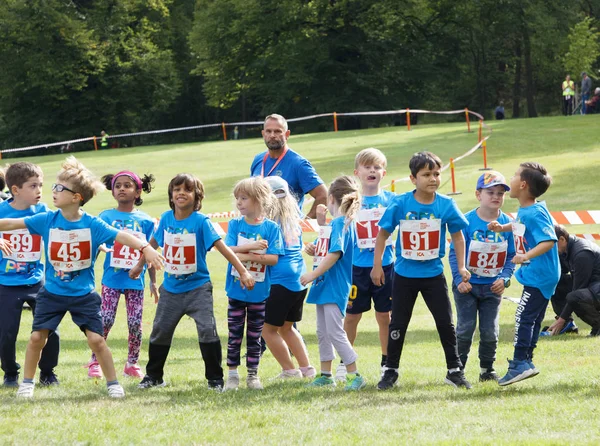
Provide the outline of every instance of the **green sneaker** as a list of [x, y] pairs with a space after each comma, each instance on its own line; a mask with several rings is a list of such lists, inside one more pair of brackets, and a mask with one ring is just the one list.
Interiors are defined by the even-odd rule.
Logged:
[[360, 375], [354, 374], [348, 374], [348, 375], [345, 388], [346, 391], [357, 391], [365, 387], [366, 385], [366, 381], [364, 377]]
[[313, 381], [306, 385], [306, 387], [335, 387], [336, 383], [334, 379], [330, 376], [321, 375], [317, 377], [313, 380]]

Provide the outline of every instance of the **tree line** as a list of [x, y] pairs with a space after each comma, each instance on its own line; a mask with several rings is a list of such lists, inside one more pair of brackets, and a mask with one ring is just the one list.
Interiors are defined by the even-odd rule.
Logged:
[[[489, 117], [500, 100], [505, 103], [509, 117], [529, 117], [560, 112], [560, 85], [568, 69], [577, 82], [582, 69], [597, 77], [598, 36], [594, 26], [600, 10], [600, 0], [474, 0], [466, 2], [451, 0], [4, 0], [0, 13], [0, 147], [5, 148], [99, 134], [101, 129], [115, 133], [228, 121], [255, 120], [275, 111], [289, 117], [335, 111], [348, 112], [404, 108], [453, 109], [468, 107]], [[348, 126], [364, 126], [366, 121], [347, 122]]]

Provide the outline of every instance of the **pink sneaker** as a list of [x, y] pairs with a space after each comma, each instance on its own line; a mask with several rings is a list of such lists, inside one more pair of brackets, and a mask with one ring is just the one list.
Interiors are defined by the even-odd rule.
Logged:
[[316, 377], [316, 370], [313, 366], [309, 365], [308, 367], [300, 369], [304, 378], [312, 378]]
[[143, 378], [144, 374], [138, 364], [132, 364], [128, 362], [127, 362], [124, 369], [124, 375], [136, 378]]
[[91, 361], [87, 364], [88, 372], [88, 378], [102, 378], [103, 376], [102, 370], [98, 362], [96, 361]]

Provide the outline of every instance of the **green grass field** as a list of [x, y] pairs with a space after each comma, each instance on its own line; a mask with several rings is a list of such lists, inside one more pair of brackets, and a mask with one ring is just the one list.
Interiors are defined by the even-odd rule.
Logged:
[[[167, 388], [139, 392], [136, 380], [121, 378], [128, 396], [120, 402], [107, 399], [104, 381], [88, 381], [85, 367], [91, 353], [76, 326], [66, 317], [61, 327], [62, 351], [57, 371], [62, 386], [50, 389], [37, 388], [34, 401], [16, 401], [13, 390], [0, 388], [0, 444], [113, 444], [117, 443], [222, 444], [272, 444], [295, 443], [318, 444], [599, 444], [598, 410], [600, 402], [600, 339], [587, 339], [588, 328], [582, 321], [580, 335], [540, 340], [535, 361], [542, 374], [535, 378], [503, 389], [492, 383], [478, 384], [477, 337], [466, 373], [474, 386], [470, 392], [444, 386], [445, 362], [433, 320], [422, 301], [417, 302], [402, 358], [399, 385], [390, 392], [377, 392], [380, 353], [374, 316], [367, 313], [360, 324], [356, 348], [360, 356], [359, 367], [370, 383], [361, 393], [347, 394], [341, 389], [322, 391], [303, 388], [305, 383], [270, 381], [280, 370], [269, 352], [263, 357], [259, 373], [266, 390], [217, 394], [207, 390], [193, 322], [187, 317], [178, 327], [166, 369]], [[600, 185], [596, 170], [600, 163], [599, 116], [492, 122], [493, 134], [488, 145], [488, 165], [510, 177], [523, 160], [544, 163], [555, 180], [545, 198], [551, 211], [598, 209], [597, 192]], [[203, 213], [234, 209], [231, 191], [235, 181], [247, 175], [252, 157], [265, 147], [261, 139], [124, 149], [76, 154], [98, 176], [127, 168], [140, 173], [152, 172], [157, 178], [155, 191], [144, 197], [143, 211], [156, 216], [168, 209], [167, 184], [177, 172], [194, 172], [207, 187]], [[370, 145], [382, 149], [388, 158], [388, 173], [383, 182], [408, 176], [408, 160], [415, 151], [432, 150], [445, 161], [465, 152], [476, 143], [477, 133], [466, 134], [466, 124], [414, 125], [410, 133], [403, 127], [292, 136], [289, 145], [309, 159], [326, 182], [342, 173], [352, 174], [354, 154]], [[476, 206], [474, 186], [483, 163], [480, 150], [457, 164], [457, 202], [464, 213]], [[215, 311], [225, 352], [226, 328], [225, 263], [218, 254], [210, 253], [209, 266], [215, 288]], [[505, 358], [511, 356], [515, 303], [504, 301], [501, 312], [501, 334], [496, 367], [502, 375], [506, 369]], [[120, 376], [127, 354], [126, 315], [121, 305], [114, 329], [108, 340]], [[301, 327], [314, 365], [319, 366], [313, 305], [306, 305]], [[46, 174], [44, 190], [46, 200], [51, 203], [50, 187], [64, 155], [27, 159], [41, 165]], [[156, 306], [149, 298], [145, 304], [142, 367], [147, 362], [147, 343]], [[18, 360], [22, 363], [32, 315], [25, 312], [18, 344]], [[114, 205], [107, 191], [91, 201], [85, 210], [94, 214]], [[600, 233], [598, 224], [569, 228], [578, 233]], [[450, 192], [449, 172], [443, 176], [441, 193]], [[507, 198], [504, 211], [516, 212], [518, 203]], [[520, 297], [521, 288], [515, 283], [505, 294]], [[410, 191], [410, 183], [398, 182], [397, 192]]]

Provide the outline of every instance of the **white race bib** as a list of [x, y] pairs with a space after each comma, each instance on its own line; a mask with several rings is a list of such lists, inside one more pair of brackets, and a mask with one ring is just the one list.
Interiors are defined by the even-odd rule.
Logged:
[[507, 248], [508, 242], [505, 240], [499, 243], [490, 243], [478, 241], [470, 241], [467, 259], [467, 269], [471, 272], [482, 277], [495, 277], [499, 275], [504, 267], [507, 255]]
[[49, 236], [49, 244], [48, 251], [50, 263], [56, 271], [71, 272], [85, 269], [91, 267], [91, 231], [88, 227], [84, 229], [63, 230], [57, 229], [50, 229]]
[[[356, 224], [357, 244], [358, 248], [363, 249], [370, 249], [375, 248], [375, 244], [379, 229], [378, 223], [386, 208], [382, 207], [380, 208], [364, 209], [359, 211]], [[391, 235], [386, 241], [386, 245], [392, 245], [393, 241]]]
[[178, 275], [185, 275], [197, 272], [196, 253], [196, 233], [182, 234], [172, 234], [164, 231], [164, 241], [163, 254], [165, 258], [165, 272], [169, 274]]
[[441, 226], [441, 219], [422, 219], [420, 220], [400, 220], [400, 235], [402, 243], [402, 257], [406, 259], [415, 260], [429, 260], [439, 258]]
[[516, 254], [526, 254], [525, 244], [525, 240], [524, 236], [526, 228], [524, 224], [515, 222], [512, 222], [512, 229], [515, 247]]
[[329, 250], [332, 227], [330, 226], [320, 226], [319, 229], [319, 236], [316, 242], [315, 249], [315, 253], [313, 259], [313, 269], [319, 266], [322, 261], [327, 255]]
[[[110, 266], [115, 268], [130, 269], [135, 266], [140, 258], [141, 254], [138, 250], [125, 245], [123, 245], [115, 240], [113, 247], [113, 252], [111, 253]], [[126, 229], [122, 230], [134, 236], [138, 239], [146, 243], [146, 237], [143, 233]]]
[[[264, 282], [266, 275], [266, 265], [261, 264], [257, 262], [245, 261], [247, 262], [243, 262], [244, 265], [256, 282]], [[249, 239], [242, 236], [238, 234], [237, 246], [242, 246], [253, 242], [256, 240]], [[249, 252], [259, 254], [266, 254], [266, 248], [261, 250], [252, 250]], [[231, 275], [235, 277], [240, 277], [238, 272], [233, 266], [231, 269]]]
[[3, 255], [4, 258], [13, 260], [17, 262], [35, 262], [41, 260], [42, 242], [42, 238], [38, 235], [31, 235], [27, 229], [19, 229], [21, 230], [8, 231], [2, 232], [2, 238], [11, 244], [13, 252], [9, 255]]

